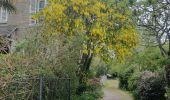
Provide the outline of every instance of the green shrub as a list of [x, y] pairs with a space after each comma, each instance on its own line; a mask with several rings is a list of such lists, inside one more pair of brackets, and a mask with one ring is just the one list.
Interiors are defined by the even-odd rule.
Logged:
[[97, 66], [96, 76], [98, 77], [104, 75], [108, 74], [107, 73], [107, 68], [105, 64], [100, 64], [102, 65]]
[[93, 91], [87, 91], [82, 94], [79, 96], [75, 96], [71, 99], [76, 100], [99, 100], [97, 99], [102, 98], [103, 92], [101, 90], [97, 90], [95, 91], [91, 92]]
[[[56, 78], [65, 78], [70, 77], [71, 79], [71, 91], [72, 95], [75, 95], [75, 92], [78, 85], [78, 78], [76, 72], [78, 70], [78, 66], [79, 66], [77, 63], [79, 59], [79, 48], [78, 43], [80, 43], [77, 37], [73, 38], [68, 42], [64, 42], [66, 41], [64, 37], [55, 37], [55, 36], [47, 38], [49, 41], [44, 38], [46, 37], [40, 36], [39, 35], [35, 37], [32, 37], [24, 42], [16, 48], [16, 51], [10, 54], [4, 56], [0, 56], [0, 66], [1, 64], [0, 71], [0, 100], [2, 96], [3, 97], [7, 97], [10, 94], [15, 96], [15, 92], [13, 88], [9, 87], [12, 86], [12, 81], [20, 80], [25, 79], [37, 77], [40, 75], [49, 76], [53, 76]], [[20, 88], [24, 88], [26, 86], [22, 85], [21, 84]], [[7, 91], [5, 91], [9, 88], [10, 89], [10, 93]], [[25, 93], [25, 90], [22, 90], [21, 93]], [[28, 87], [27, 89], [31, 91], [32, 90]], [[30, 84], [31, 85], [30, 87], [35, 84]], [[11, 96], [12, 97], [8, 99], [10, 99], [13, 97]]]
[[112, 72], [112, 77], [113, 79], [118, 77], [118, 73], [116, 72]]
[[131, 91], [135, 99], [136, 97], [136, 99], [140, 97], [137, 96], [139, 96], [136, 89], [137, 88], [137, 84], [139, 80], [141, 73], [142, 72], [137, 71], [135, 72], [130, 76], [132, 77], [129, 77], [128, 82], [128, 90]]
[[170, 88], [166, 88], [166, 94], [167, 100], [170, 100]]
[[156, 74], [148, 71], [144, 71], [146, 72], [143, 72], [137, 84], [137, 94], [139, 95], [139, 99], [137, 100], [165, 100], [165, 81], [163, 77], [161, 76], [163, 75]]
[[89, 80], [89, 81], [86, 85], [82, 85], [82, 88], [86, 88], [86, 92], [83, 92], [83, 93], [72, 98], [74, 100], [96, 100], [102, 97], [103, 93], [101, 89], [102, 89], [100, 83], [99, 84], [98, 79], [93, 79]]
[[86, 84], [82, 84], [81, 87], [81, 88], [85, 88], [86, 91], [81, 94], [80, 94], [75, 97], [73, 97], [73, 100], [96, 100], [101, 97], [102, 97], [103, 92], [102, 91], [102, 86], [100, 84], [100, 78], [92, 78], [94, 79], [89, 79]]
[[119, 88], [123, 89], [128, 90], [128, 79], [133, 73], [134, 72], [132, 68], [129, 68], [123, 71], [119, 74]]

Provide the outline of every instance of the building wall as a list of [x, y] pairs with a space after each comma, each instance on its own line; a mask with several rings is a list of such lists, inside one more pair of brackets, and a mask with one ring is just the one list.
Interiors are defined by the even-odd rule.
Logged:
[[[17, 31], [16, 36], [18, 41], [22, 41], [22, 39], [24, 39], [27, 35], [31, 35], [30, 32], [31, 34], [30, 29], [32, 29], [35, 25], [36, 23], [31, 26], [30, 23], [31, 14], [30, 11], [30, 4], [31, 6], [30, 0], [12, 0], [14, 1], [14, 5], [16, 8], [16, 13], [11, 13], [8, 15], [8, 19], [7, 23], [0, 23], [0, 26], [2, 26], [15, 25], [17, 27]], [[37, 4], [35, 5], [38, 7], [39, 7], [39, 3], [40, 1], [44, 1], [46, 5], [47, 1], [48, 0], [35, 0]], [[40, 9], [36, 9], [36, 12], [40, 11], [38, 10]]]
[[8, 19], [6, 23], [0, 23], [0, 27], [3, 26], [7, 27], [10, 26], [14, 26], [12, 25], [16, 26], [17, 30], [14, 32], [13, 33], [11, 38], [13, 42], [12, 43], [10, 49], [10, 51], [13, 51], [14, 50], [16, 45], [14, 45], [18, 42], [23, 42], [21, 41], [27, 37], [27, 36], [31, 35], [29, 31], [30, 31], [31, 27], [29, 24], [30, 24], [30, 16], [31, 18], [30, 9], [30, 0], [14, 0], [14, 5], [16, 8], [16, 12], [14, 13], [9, 13], [8, 15]]
[[28, 27], [29, 23], [29, 19], [30, 15], [29, 10], [30, 6], [29, 5], [29, 0], [17, 0], [15, 4], [17, 10], [16, 13], [13, 13], [9, 14], [8, 19], [8, 24], [11, 25], [16, 25], [20, 28], [23, 28]]
[[29, 0], [16, 0], [14, 4], [16, 7], [16, 11], [17, 9], [16, 13], [10, 13], [8, 16], [8, 20], [7, 25], [16, 25], [16, 26], [18, 30], [17, 31], [17, 35], [16, 33], [17, 40], [20, 40], [24, 38], [26, 33], [27, 33], [27, 29], [29, 28], [29, 22], [30, 14], [29, 12], [30, 6], [29, 2], [30, 4]]
[[8, 19], [6, 23], [0, 23], [0, 26], [7, 26], [11, 25], [9, 26], [13, 25], [16, 26], [17, 30], [16, 34], [15, 35], [15, 41], [18, 41], [16, 42], [20, 41], [25, 38], [25, 37], [30, 26], [29, 23], [31, 14], [30, 13], [30, 0], [15, 0], [14, 5], [16, 8], [16, 12], [13, 13], [9, 13], [8, 15]]

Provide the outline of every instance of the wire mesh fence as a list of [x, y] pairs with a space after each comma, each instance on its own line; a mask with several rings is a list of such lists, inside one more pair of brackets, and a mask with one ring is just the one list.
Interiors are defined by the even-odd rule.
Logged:
[[0, 100], [70, 100], [71, 95], [70, 91], [70, 87], [71, 83], [70, 82], [70, 78], [60, 78], [44, 77], [40, 76], [42, 77], [26, 79], [18, 80], [11, 82], [5, 86], [8, 86], [4, 88], [5, 91], [3, 91], [4, 97], [0, 97]]

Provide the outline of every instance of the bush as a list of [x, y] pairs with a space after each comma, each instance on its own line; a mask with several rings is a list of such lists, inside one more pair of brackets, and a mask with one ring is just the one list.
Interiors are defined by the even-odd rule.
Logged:
[[87, 83], [87, 91], [94, 91], [101, 88], [100, 79], [101, 78], [95, 78], [93, 79], [89, 79], [89, 81]]
[[139, 80], [141, 73], [142, 72], [137, 71], [135, 72], [130, 76], [132, 77], [129, 77], [128, 82], [128, 90], [131, 91], [135, 99], [139, 98], [139, 96], [136, 89], [137, 88], [137, 84]]
[[96, 100], [100, 98], [101, 96], [102, 98], [102, 94], [103, 94], [101, 90], [100, 79], [99, 78], [95, 78], [93, 79], [89, 79], [86, 85], [82, 85], [84, 86], [85, 89], [86, 87], [86, 92], [83, 92], [82, 94], [72, 98], [74, 99], [72, 100]]
[[121, 71], [123, 72], [119, 74], [119, 88], [123, 89], [128, 90], [128, 79], [133, 73], [133, 69], [131, 68], [129, 68], [127, 69], [123, 71]]
[[158, 75], [149, 71], [146, 71], [142, 73], [137, 84], [137, 94], [139, 95], [139, 99], [137, 100], [165, 100], [165, 95], [164, 97], [165, 91], [165, 81], [163, 77], [161, 76], [163, 75], [159, 75], [158, 73]]
[[98, 65], [97, 68], [96, 76], [98, 77], [104, 75], [106, 75], [107, 71], [107, 68], [105, 64], [100, 64], [102, 65]]
[[77, 96], [72, 99], [74, 100], [96, 100], [100, 98], [102, 94], [102, 92], [100, 91], [96, 91], [94, 92], [85, 92], [82, 94], [80, 95], [82, 96]]
[[[0, 72], [0, 100], [2, 96], [3, 97], [9, 97], [9, 94], [11, 95], [15, 95], [15, 90], [17, 89], [13, 89], [13, 81], [27, 79], [37, 77], [40, 75], [47, 76], [53, 76], [56, 78], [66, 78], [70, 77], [71, 79], [71, 95], [75, 95], [75, 92], [78, 85], [78, 78], [76, 72], [78, 70], [78, 66], [79, 66], [77, 63], [79, 59], [79, 48], [78, 43], [80, 43], [77, 37], [73, 38], [68, 42], [64, 42], [67, 40], [63, 37], [54, 37], [56, 36], [46, 38], [42, 36], [40, 34], [35, 37], [32, 37], [27, 40], [23, 43], [17, 47], [15, 52], [7, 55], [0, 56], [1, 63]], [[32, 86], [28, 87], [27, 89], [31, 91], [31, 89], [29, 88], [35, 85], [30, 82], [31, 83], [30, 85]], [[20, 85], [19, 83], [20, 88], [24, 88], [24, 89], [27, 87], [24, 85]], [[18, 91], [21, 93], [25, 93], [25, 90], [22, 90], [23, 91]], [[10, 93], [7, 91], [5, 91], [9, 89]], [[62, 87], [58, 89], [62, 90]], [[10, 96], [11, 98], [8, 99], [12, 99], [12, 97], [13, 96]], [[50, 40], [45, 40], [48, 39]], [[23, 82], [18, 82], [21, 83]]]
[[112, 77], [113, 79], [118, 77], [118, 73], [116, 72], [112, 72]]
[[170, 88], [166, 88], [166, 94], [167, 100], [170, 100]]

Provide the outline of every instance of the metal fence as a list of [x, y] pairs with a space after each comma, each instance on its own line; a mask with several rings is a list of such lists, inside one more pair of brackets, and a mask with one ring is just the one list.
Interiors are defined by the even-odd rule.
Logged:
[[61, 78], [43, 77], [42, 76], [38, 78], [24, 79], [15, 81], [10, 83], [6, 85], [5, 91], [3, 91], [5, 96], [4, 97], [0, 97], [1, 100], [70, 100], [71, 95], [70, 90], [71, 90], [70, 85], [71, 85], [70, 80], [70, 78]]

